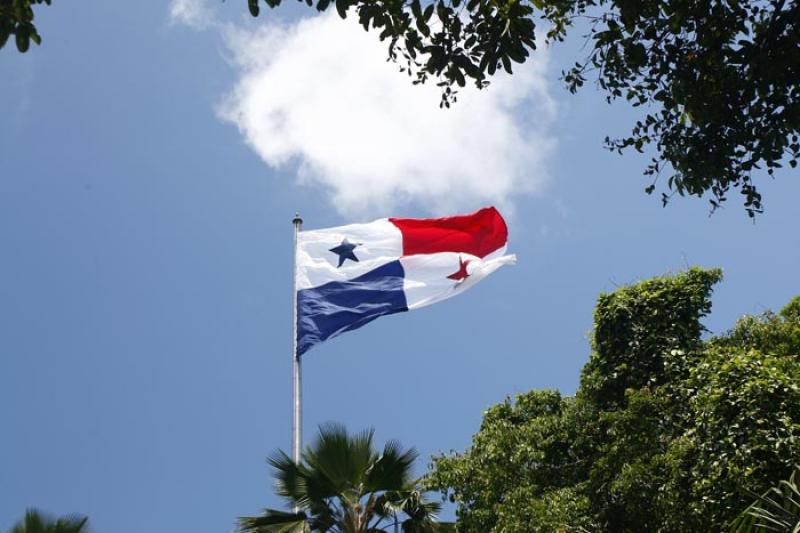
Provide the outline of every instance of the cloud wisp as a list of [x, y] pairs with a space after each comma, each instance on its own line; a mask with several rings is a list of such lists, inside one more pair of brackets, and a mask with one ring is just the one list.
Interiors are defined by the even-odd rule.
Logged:
[[[551, 131], [556, 111], [545, 80], [546, 50], [537, 50], [534, 61], [519, 67], [513, 76], [501, 76], [486, 90], [462, 89], [458, 102], [449, 109], [438, 108], [440, 93], [434, 83], [416, 87], [387, 60], [387, 46], [350, 19], [342, 20], [331, 12], [283, 25], [269, 23], [253, 31], [229, 24], [215, 26], [222, 34], [238, 77], [235, 85], [217, 108], [220, 118], [237, 126], [247, 144], [273, 169], [292, 174], [302, 185], [319, 188], [342, 213], [383, 213], [408, 203], [434, 211], [465, 209], [492, 202], [510, 208], [515, 195], [542, 193], [548, 181], [547, 160], [556, 143]], [[172, 0], [172, 18], [195, 27], [209, 27], [208, 11], [195, 2]]]
[[182, 24], [196, 30], [204, 30], [216, 25], [216, 17], [210, 5], [204, 0], [172, 0], [169, 7], [169, 18], [171, 23], [176, 24]]

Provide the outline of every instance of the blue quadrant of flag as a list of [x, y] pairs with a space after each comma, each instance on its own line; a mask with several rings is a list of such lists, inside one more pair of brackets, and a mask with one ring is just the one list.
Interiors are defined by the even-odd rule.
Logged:
[[298, 291], [297, 297], [298, 311], [298, 355], [302, 354], [312, 346], [331, 337], [347, 331], [356, 329], [381, 316], [408, 310], [403, 289], [404, 271], [400, 261], [393, 261], [351, 280], [342, 282], [330, 282], [318, 287]]

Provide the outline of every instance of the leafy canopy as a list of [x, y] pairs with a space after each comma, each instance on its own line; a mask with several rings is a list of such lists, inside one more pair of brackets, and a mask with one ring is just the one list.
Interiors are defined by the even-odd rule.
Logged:
[[[621, 152], [631, 149], [656, 153], [644, 171], [651, 181], [645, 190], [651, 194], [663, 176], [662, 202], [666, 203], [674, 194], [708, 196], [713, 209], [725, 201], [731, 189], [741, 192], [745, 209], [750, 216], [764, 209], [753, 173], [763, 169], [770, 175], [787, 163], [794, 169], [800, 156], [800, 84], [800, 3], [792, 0], [698, 0], [432, 0], [300, 0], [322, 12], [333, 5], [342, 18], [353, 13], [364, 28], [375, 31], [389, 43], [388, 55], [419, 84], [433, 77], [443, 89], [442, 106], [455, 101], [458, 88], [472, 82], [482, 89], [499, 69], [512, 73], [515, 64], [524, 63], [538, 44], [564, 40], [569, 32], [585, 31], [588, 53], [562, 74], [568, 88], [574, 93], [591, 78], [610, 101], [620, 98], [648, 110], [624, 138], [606, 138], [607, 148]], [[252, 16], [260, 13], [260, 0], [247, 0]], [[263, 0], [269, 7], [277, 7], [282, 0]], [[544, 29], [544, 37], [537, 41], [537, 24]]]
[[596, 307], [591, 356], [584, 369], [575, 397], [564, 397], [556, 391], [532, 391], [488, 409], [469, 450], [435, 457], [426, 484], [457, 504], [457, 531], [474, 533], [578, 531], [653, 532], [725, 531], [751, 502], [800, 464], [800, 300], [796, 298], [779, 313], [742, 318], [728, 333], [703, 340], [702, 318], [710, 311], [712, 286], [722, 278], [718, 270], [692, 269], [679, 274], [647, 280], [600, 296]]

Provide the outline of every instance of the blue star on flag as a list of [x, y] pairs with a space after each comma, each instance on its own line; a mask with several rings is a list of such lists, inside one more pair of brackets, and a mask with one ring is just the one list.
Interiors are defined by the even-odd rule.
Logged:
[[355, 262], [359, 262], [359, 259], [355, 256], [354, 249], [361, 244], [358, 244], [349, 242], [345, 237], [341, 244], [329, 250], [331, 252], [338, 255], [338, 263], [337, 268], [341, 267], [347, 258]]

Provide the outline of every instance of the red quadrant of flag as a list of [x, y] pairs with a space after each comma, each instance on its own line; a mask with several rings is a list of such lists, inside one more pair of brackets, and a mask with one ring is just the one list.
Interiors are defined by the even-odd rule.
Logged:
[[508, 234], [507, 227], [502, 217], [494, 207], [487, 207], [472, 214], [432, 219], [389, 218], [389, 221], [401, 230], [403, 241], [403, 256], [444, 252], [458, 252], [470, 254], [482, 258], [506, 245]]

